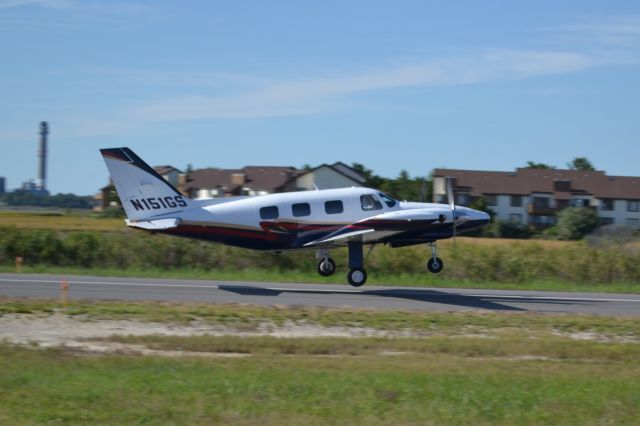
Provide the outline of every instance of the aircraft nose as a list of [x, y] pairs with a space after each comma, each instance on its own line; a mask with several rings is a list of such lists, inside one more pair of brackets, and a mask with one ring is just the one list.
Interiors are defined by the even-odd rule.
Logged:
[[490, 216], [488, 213], [480, 211], [477, 211], [475, 212], [476, 220], [481, 221], [482, 224], [488, 224], [490, 221]]

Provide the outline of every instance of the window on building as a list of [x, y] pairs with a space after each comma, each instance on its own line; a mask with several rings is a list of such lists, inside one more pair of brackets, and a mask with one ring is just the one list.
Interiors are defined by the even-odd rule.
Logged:
[[484, 195], [484, 197], [488, 206], [496, 206], [498, 205], [497, 196], [495, 195]]
[[640, 201], [636, 200], [628, 200], [627, 205], [627, 210], [630, 212], [638, 212], [640, 209]]
[[513, 207], [522, 207], [523, 205], [523, 197], [520, 195], [512, 195], [510, 198], [510, 206]]
[[539, 208], [549, 208], [550, 206], [550, 199], [546, 197], [533, 197], [533, 203], [534, 207]]
[[600, 219], [600, 223], [603, 225], [611, 225], [615, 223], [614, 218], [608, 217], [601, 217]]
[[626, 221], [626, 226], [634, 229], [638, 229], [640, 226], [640, 220], [637, 218], [627, 218]]
[[397, 201], [391, 197], [386, 194], [382, 193], [378, 193], [378, 194], [388, 207], [394, 207], [397, 203]]
[[588, 198], [575, 198], [571, 200], [571, 207], [588, 207], [591, 203]]
[[511, 222], [518, 223], [518, 224], [522, 223], [522, 215], [520, 214], [510, 214], [509, 219]]
[[367, 211], [376, 210], [380, 210], [383, 208], [381, 203], [374, 195], [370, 194], [365, 194], [360, 197], [361, 205], [362, 210]]
[[311, 213], [310, 204], [308, 203], [297, 203], [292, 205], [292, 213], [294, 217], [296, 217], [309, 216]]
[[535, 216], [531, 216], [531, 222], [536, 225], [546, 226], [550, 225], [554, 225], [556, 222], [556, 217], [552, 215], [533, 215]]
[[260, 209], [260, 217], [265, 220], [274, 219], [278, 218], [279, 216], [279, 210], [277, 206], [267, 206], [269, 207], [264, 207]]
[[456, 204], [459, 205], [464, 206], [468, 206], [470, 203], [470, 197], [468, 193], [460, 193], [455, 195]]
[[614, 200], [612, 199], [602, 199], [601, 202], [601, 210], [604, 211], [613, 211], [614, 209]]
[[331, 201], [326, 201], [325, 204], [325, 212], [328, 214], [338, 214], [343, 213], [344, 209], [343, 204], [343, 202], [339, 200], [333, 200]]

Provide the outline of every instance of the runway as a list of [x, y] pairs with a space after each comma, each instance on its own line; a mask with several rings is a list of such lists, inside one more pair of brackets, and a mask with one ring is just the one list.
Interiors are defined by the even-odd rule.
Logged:
[[[187, 301], [221, 303], [240, 303], [264, 305], [347, 307], [382, 309], [416, 309], [438, 311], [482, 310], [486, 311], [595, 314], [609, 316], [640, 316], [640, 294], [620, 294], [487, 290], [468, 289], [367, 286], [356, 288], [343, 285], [237, 282], [193, 280], [155, 279], [79, 276], [66, 276], [69, 286], [70, 299], [124, 300], [135, 301]], [[0, 295], [17, 297], [54, 298], [60, 295], [61, 276], [38, 274], [0, 274]]]

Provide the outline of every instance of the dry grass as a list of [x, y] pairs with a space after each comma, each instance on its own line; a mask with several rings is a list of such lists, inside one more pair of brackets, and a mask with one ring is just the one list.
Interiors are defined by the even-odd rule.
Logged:
[[0, 226], [13, 226], [25, 229], [47, 229], [61, 231], [112, 231], [125, 228], [124, 220], [120, 219], [106, 219], [91, 217], [84, 214], [71, 214], [8, 212], [0, 212]]

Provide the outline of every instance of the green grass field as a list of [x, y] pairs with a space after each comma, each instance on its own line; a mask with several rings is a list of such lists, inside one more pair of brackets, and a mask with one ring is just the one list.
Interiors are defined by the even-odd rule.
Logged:
[[638, 361], [564, 360], [538, 360], [472, 357], [454, 354], [436, 354], [340, 356], [325, 357], [317, 356], [259, 355], [248, 358], [172, 359], [154, 357], [100, 356], [85, 357], [63, 350], [38, 350], [6, 347], [0, 345], [0, 422], [4, 425], [44, 424], [227, 424], [298, 425], [302, 424], [445, 425], [537, 425], [638, 424], [640, 420], [640, 366]]
[[160, 350], [189, 351], [206, 355], [177, 357], [142, 356], [135, 353], [102, 355], [67, 348], [47, 349], [0, 344], [0, 425], [48, 424], [152, 424], [316, 425], [334, 424], [407, 425], [548, 425], [640, 424], [640, 319], [575, 315], [549, 315], [518, 313], [446, 313], [411, 311], [387, 311], [183, 303], [106, 302], [76, 301], [66, 310], [60, 308], [58, 301], [4, 298], [0, 300], [0, 315], [69, 315], [87, 322], [121, 319], [162, 322], [173, 324], [207, 323], [224, 325], [247, 331], [256, 330], [260, 324], [313, 324], [326, 327], [364, 327], [401, 333], [403, 337], [369, 337], [339, 338], [321, 337], [283, 338], [234, 334], [223, 336], [129, 336], [125, 333], [103, 339]]

